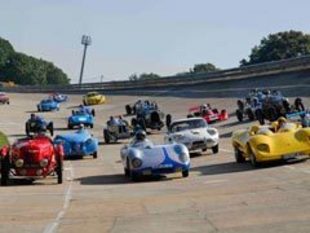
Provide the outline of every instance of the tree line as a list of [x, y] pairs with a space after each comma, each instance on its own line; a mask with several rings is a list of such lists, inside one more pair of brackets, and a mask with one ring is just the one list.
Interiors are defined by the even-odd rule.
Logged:
[[[262, 39], [259, 44], [254, 46], [251, 50], [250, 55], [240, 61], [240, 67], [244, 66], [280, 60], [298, 57], [301, 56], [310, 55], [310, 35], [299, 31], [289, 30], [291, 31], [277, 32], [279, 33], [270, 34]], [[202, 63], [194, 65], [194, 67], [189, 69], [189, 71], [178, 73], [179, 76], [185, 75], [193, 73], [202, 73], [213, 72], [221, 69], [217, 67], [211, 63]], [[129, 80], [135, 81], [138, 80], [143, 80], [147, 79], [160, 78], [160, 76], [156, 74], [152, 73], [144, 73], [140, 75], [134, 74], [129, 77]]]
[[0, 37], [0, 82], [6, 82], [10, 81], [16, 84], [27, 85], [37, 85], [60, 84], [69, 84], [70, 80], [67, 75], [60, 68], [56, 67], [53, 63], [24, 54], [25, 53], [16, 52], [10, 42]]

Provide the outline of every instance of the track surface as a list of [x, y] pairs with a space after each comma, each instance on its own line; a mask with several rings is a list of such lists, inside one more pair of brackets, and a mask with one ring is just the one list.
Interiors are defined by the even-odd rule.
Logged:
[[[234, 130], [251, 125], [251, 123], [238, 124], [234, 115], [226, 122], [215, 124], [221, 134], [220, 153], [215, 155], [208, 151], [203, 154], [192, 157], [192, 169], [188, 178], [183, 179], [180, 174], [170, 175], [159, 180], [149, 180], [133, 183], [123, 175], [123, 170], [119, 155], [120, 147], [125, 144], [103, 145], [102, 128], [110, 115], [118, 115], [124, 113], [124, 105], [135, 101], [139, 97], [129, 96], [108, 96], [109, 103], [105, 105], [95, 106], [97, 115], [93, 134], [99, 138], [101, 143], [99, 156], [97, 160], [90, 158], [65, 162], [65, 182], [61, 185], [57, 185], [54, 179], [36, 181], [33, 185], [23, 181], [16, 182], [8, 187], [0, 187], [0, 232], [135, 232], [266, 232], [310, 232], [310, 161], [286, 164], [278, 163], [267, 165], [259, 169], [252, 169], [250, 164], [235, 164], [230, 139], [231, 134]], [[24, 124], [31, 111], [34, 111], [37, 103], [44, 95], [34, 94], [11, 94], [11, 106], [1, 106], [0, 129], [9, 135], [11, 141], [24, 135]], [[188, 106], [208, 102], [220, 109], [225, 108], [231, 113], [235, 110], [236, 98], [190, 98], [165, 96], [151, 98], [157, 101], [164, 112], [172, 114], [174, 118], [186, 117]], [[42, 114], [47, 119], [53, 120], [56, 128], [56, 134], [66, 132], [66, 117], [70, 115], [73, 106], [80, 104], [81, 96], [70, 96], [70, 101], [62, 106], [59, 112]], [[157, 143], [163, 142], [163, 132], [155, 132], [149, 137]], [[310, 106], [310, 97], [305, 94], [305, 103]]]

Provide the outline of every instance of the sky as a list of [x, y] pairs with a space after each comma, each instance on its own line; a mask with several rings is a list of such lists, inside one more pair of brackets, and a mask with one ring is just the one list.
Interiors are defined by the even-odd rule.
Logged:
[[262, 0], [258, 1], [240, 0], [228, 1], [220, 0], [214, 1], [202, 0], [35, 0], [0, 0], [0, 37], [9, 40], [17, 51], [53, 62], [67, 73], [72, 83], [78, 83], [83, 50], [80, 37], [84, 34], [92, 36], [92, 44], [88, 47], [83, 79], [84, 82], [95, 82], [100, 81], [103, 74], [103, 81], [128, 79], [131, 74], [135, 73], [139, 74], [152, 72], [163, 76], [172, 75], [189, 70], [194, 64], [211, 62], [221, 69], [237, 67], [241, 59], [247, 58], [254, 46], [259, 44], [260, 40], [269, 34], [292, 29], [310, 33], [310, 1], [306, 0]]

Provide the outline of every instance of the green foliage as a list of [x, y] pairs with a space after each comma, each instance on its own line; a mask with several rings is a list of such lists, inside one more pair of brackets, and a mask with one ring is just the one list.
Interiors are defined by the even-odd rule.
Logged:
[[4, 133], [0, 132], [0, 147], [1, 149], [4, 145], [8, 145], [9, 143], [8, 139], [6, 135]]
[[35, 58], [22, 53], [15, 52], [12, 46], [9, 42], [5, 40], [0, 38], [0, 81], [12, 81], [17, 84], [26, 85], [37, 85], [60, 84], [68, 84], [70, 81], [65, 73], [60, 69], [53, 65], [53, 63], [40, 59]]
[[194, 65], [194, 66], [191, 70], [190, 68], [190, 73], [200, 73], [211, 72], [220, 70], [220, 69], [216, 67], [216, 66], [210, 63], [207, 63], [203, 64], [198, 64]]
[[271, 34], [261, 40], [260, 45], [254, 47], [252, 50], [248, 60], [244, 59], [240, 61], [241, 66], [265, 62], [291, 58], [310, 54], [310, 35], [299, 31], [295, 31], [291, 30], [291, 31], [280, 32], [275, 34]]
[[145, 80], [156, 79], [160, 78], [160, 76], [154, 73], [143, 73], [138, 76], [137, 74], [133, 74], [129, 76], [129, 80], [132, 81]]

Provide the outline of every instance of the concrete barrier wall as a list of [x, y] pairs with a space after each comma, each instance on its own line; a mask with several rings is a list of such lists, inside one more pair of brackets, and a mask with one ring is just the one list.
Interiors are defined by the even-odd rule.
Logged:
[[93, 90], [102, 91], [116, 91], [141, 89], [167, 87], [174, 87], [207, 83], [220, 82], [264, 76], [293, 72], [299, 72], [305, 70], [310, 70], [310, 55], [302, 57], [278, 61], [258, 64], [259, 65], [253, 65], [231, 69], [228, 69], [214, 72], [194, 74], [189, 74], [177, 76], [172, 76], [149, 80], [135, 81], [115, 81], [99, 83], [87, 83], [80, 86], [79, 84], [64, 85], [36, 86], [19, 86], [11, 88], [6, 88], [3, 90], [10, 92], [53, 92], [55, 91], [67, 93], [74, 93], [85, 92]]

